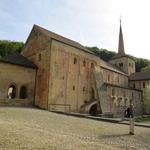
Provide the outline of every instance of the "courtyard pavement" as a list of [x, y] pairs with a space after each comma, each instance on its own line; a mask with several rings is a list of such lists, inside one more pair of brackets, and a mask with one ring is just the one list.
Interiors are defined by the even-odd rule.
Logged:
[[150, 129], [143, 127], [135, 127], [135, 135], [128, 135], [129, 129], [129, 125], [120, 124], [89, 119], [80, 117], [81, 118], [67, 115], [59, 114], [43, 110], [31, 108], [0, 107], [0, 150], [29, 150], [58, 150], [104, 150], [150, 150]]

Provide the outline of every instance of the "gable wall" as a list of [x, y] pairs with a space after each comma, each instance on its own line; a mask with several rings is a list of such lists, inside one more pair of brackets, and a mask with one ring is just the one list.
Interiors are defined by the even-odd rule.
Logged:
[[36, 78], [36, 92], [35, 101], [35, 105], [45, 109], [47, 109], [48, 96], [49, 88], [49, 75], [50, 57], [50, 53], [51, 39], [46, 37], [46, 36], [41, 33], [34, 28], [31, 32], [31, 33], [24, 48], [22, 52], [22, 56], [23, 55], [33, 62], [33, 63], [37, 65], [38, 67]]

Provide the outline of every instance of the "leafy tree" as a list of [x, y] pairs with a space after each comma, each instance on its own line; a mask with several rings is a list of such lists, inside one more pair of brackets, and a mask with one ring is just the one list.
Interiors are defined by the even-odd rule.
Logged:
[[[116, 55], [116, 53], [114, 52], [109, 51], [105, 49], [100, 49], [97, 47], [85, 47], [88, 49], [95, 53], [95, 54], [105, 61], [109, 61], [112, 57]], [[144, 68], [146, 69], [144, 70], [150, 71], [149, 67], [147, 66], [150, 66], [150, 60], [145, 59], [141, 58], [137, 58], [132, 56], [130, 57], [133, 57], [136, 63], [136, 71], [139, 72]]]
[[136, 58], [136, 68], [137, 72], [138, 72], [142, 70], [142, 68], [148, 67], [150, 65], [150, 61], [146, 59], [138, 58]]
[[23, 49], [24, 43], [22, 42], [11, 41], [5, 40], [0, 40], [0, 57], [4, 57], [8, 55], [17, 51], [17, 52], [21, 52], [22, 47]]
[[95, 54], [105, 61], [109, 61], [112, 57], [116, 55], [116, 53], [114, 52], [112, 52], [102, 48], [100, 49], [97, 47], [85, 47], [88, 49], [95, 53]]
[[141, 69], [142, 72], [145, 72], [150, 71], [150, 65], [148, 66], [147, 66]]

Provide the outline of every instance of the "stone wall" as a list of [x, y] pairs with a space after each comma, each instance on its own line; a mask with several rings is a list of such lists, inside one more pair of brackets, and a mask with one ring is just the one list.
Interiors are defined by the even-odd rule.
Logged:
[[150, 84], [148, 87], [148, 84], [144, 90], [143, 88], [143, 92], [144, 106], [144, 113], [146, 114], [150, 114]]
[[36, 90], [35, 101], [35, 105], [41, 108], [47, 109], [48, 105], [48, 95], [50, 86], [49, 83], [49, 77], [50, 59], [50, 53], [51, 39], [46, 36], [38, 31], [37, 30], [35, 27], [30, 34], [24, 48], [22, 52], [22, 56], [23, 55], [33, 62], [33, 63], [37, 65], [38, 67], [36, 78]]
[[51, 49], [51, 53], [50, 78], [49, 82], [50, 81], [49, 85], [51, 85], [51, 88], [49, 88], [49, 108], [52, 110], [57, 110], [79, 112], [82, 106], [86, 102], [96, 99], [95, 94], [95, 88], [92, 77], [92, 73], [91, 73], [94, 67], [94, 65], [98, 65], [100, 62], [99, 58], [91, 54], [84, 52], [83, 51], [76, 48], [60, 42], [53, 40], [52, 43]]
[[128, 87], [129, 83], [128, 82], [128, 76], [126, 76], [116, 72], [108, 70], [109, 69], [102, 68], [101, 70], [103, 77], [104, 82], [107, 83], [116, 85], [126, 87]]
[[[35, 78], [36, 70], [20, 66], [4, 63], [1, 62], [0, 65], [0, 105], [33, 105], [34, 101], [34, 96], [35, 82]], [[11, 99], [9, 99], [8, 94], [9, 87], [13, 85], [14, 86], [15, 86], [16, 91], [15, 98]], [[27, 91], [27, 96], [26, 98], [22, 98], [20, 97], [21, 87], [25, 86]]]
[[[122, 57], [108, 61], [112, 64], [115, 65], [121, 69], [121, 70], [130, 75], [130, 74], [135, 73], [135, 61], [128, 57]], [[123, 63], [123, 66], [121, 67], [120, 68], [120, 63]]]
[[132, 102], [134, 106], [135, 114], [136, 115], [141, 115], [143, 110], [142, 105], [143, 104], [142, 97], [142, 92], [137, 90], [130, 90], [132, 89], [118, 87], [107, 85], [107, 92], [109, 99], [110, 113], [111, 111], [114, 115], [118, 116], [116, 115], [123, 115], [125, 109], [129, 106], [130, 102]]

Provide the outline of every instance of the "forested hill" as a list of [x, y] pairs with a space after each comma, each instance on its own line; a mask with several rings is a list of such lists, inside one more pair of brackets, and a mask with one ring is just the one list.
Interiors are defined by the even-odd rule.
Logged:
[[[4, 40], [0, 40], [0, 57], [4, 57], [8, 55], [17, 51], [17, 52], [21, 52], [22, 47], [23, 49], [24, 43], [22, 42], [12, 41]], [[97, 47], [85, 47], [87, 48], [93, 52], [102, 59], [106, 61], [109, 61], [112, 57], [116, 55], [116, 53], [115, 52], [109, 51], [105, 49], [100, 49]], [[146, 70], [150, 71], [150, 60], [145, 59], [141, 58], [135, 58], [134, 56], [134, 58], [136, 62], [136, 71], [148, 71]]]
[[4, 57], [12, 53], [17, 52], [15, 51], [21, 52], [21, 50], [24, 45], [24, 43], [22, 42], [12, 41], [4, 40], [0, 40], [0, 57]]
[[[85, 47], [87, 48], [93, 52], [98, 56], [105, 61], [109, 61], [112, 57], [116, 55], [116, 53], [111, 51], [109, 51], [106, 49], [100, 49], [97, 47]], [[133, 57], [136, 63], [136, 70], [137, 72], [142, 71], [150, 71], [150, 60], [145, 59], [141, 58], [137, 58], [132, 56], [130, 57]]]

